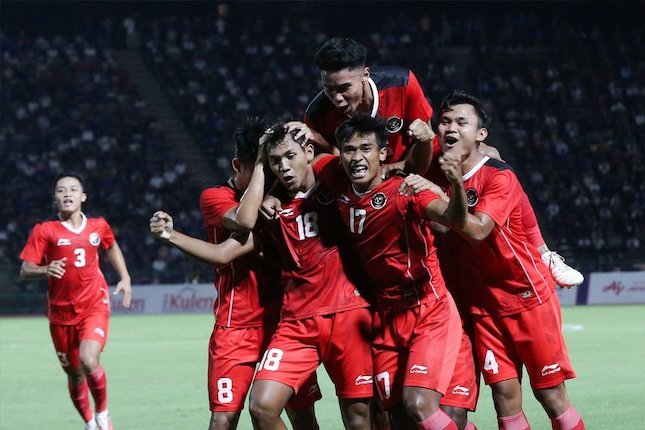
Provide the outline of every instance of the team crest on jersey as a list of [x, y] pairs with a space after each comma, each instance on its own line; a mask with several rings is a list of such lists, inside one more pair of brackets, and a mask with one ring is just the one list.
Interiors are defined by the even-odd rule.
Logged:
[[395, 115], [390, 117], [387, 120], [386, 130], [390, 133], [392, 134], [398, 132], [402, 129], [403, 125], [403, 119]]
[[323, 205], [328, 205], [334, 202], [334, 199], [332, 195], [326, 190], [322, 190], [318, 193], [317, 200], [317, 201]]
[[89, 239], [90, 244], [94, 246], [98, 246], [99, 245], [101, 240], [100, 239], [99, 235], [95, 232], [94, 232], [90, 234]]
[[371, 202], [371, 206], [375, 209], [380, 209], [385, 206], [386, 202], [387, 202], [387, 198], [385, 194], [381, 192], [379, 192], [372, 197]]
[[466, 190], [466, 194], [467, 202], [468, 207], [474, 207], [478, 202], [478, 196], [477, 191], [473, 188], [469, 188], [471, 189]]

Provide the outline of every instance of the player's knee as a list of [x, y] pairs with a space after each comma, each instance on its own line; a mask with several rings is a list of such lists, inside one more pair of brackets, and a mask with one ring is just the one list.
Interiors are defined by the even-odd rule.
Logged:
[[522, 410], [522, 404], [521, 387], [517, 379], [513, 379], [496, 383], [491, 386], [493, 401], [499, 416], [507, 416], [515, 414]]
[[368, 401], [362, 401], [358, 402], [353, 402], [350, 404], [342, 404], [345, 402], [341, 402], [343, 409], [343, 419], [346, 429], [358, 430], [365, 429], [370, 429], [371, 426], [370, 421], [370, 406]]
[[254, 422], [261, 423], [273, 422], [279, 418], [281, 412], [281, 408], [277, 408], [270, 400], [264, 397], [251, 397], [249, 409], [251, 415]]
[[560, 415], [565, 412], [569, 408], [570, 404], [564, 384], [559, 384], [558, 386], [546, 389], [534, 389], [534, 393], [536, 398], [542, 405], [545, 410], [550, 417], [555, 417]]
[[460, 429], [466, 427], [468, 420], [467, 415], [468, 411], [467, 409], [453, 406], [449, 406], [441, 405], [441, 409], [455, 422]]
[[212, 412], [209, 428], [209, 430], [223, 430], [234, 429], [236, 426], [239, 418], [240, 412]]
[[425, 396], [420, 394], [415, 390], [409, 390], [405, 389], [402, 398], [403, 404], [407, 413], [417, 422], [421, 422], [427, 417], [433, 414], [439, 407], [440, 393], [436, 399], [431, 396]]
[[81, 364], [83, 368], [86, 372], [92, 372], [97, 368], [99, 364], [99, 360], [97, 355], [89, 351], [81, 351], [79, 354], [79, 359]]

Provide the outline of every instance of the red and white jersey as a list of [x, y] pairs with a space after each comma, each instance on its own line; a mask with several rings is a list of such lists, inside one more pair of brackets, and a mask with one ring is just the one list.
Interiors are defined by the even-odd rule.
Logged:
[[[215, 287], [218, 294], [214, 306], [215, 324], [227, 327], [244, 328], [276, 323], [279, 317], [281, 294], [278, 278], [278, 272], [270, 268], [258, 254], [252, 253], [238, 258], [229, 264], [215, 266]], [[231, 209], [237, 206], [243, 193], [235, 187], [233, 180], [227, 182], [215, 187], [205, 189], [200, 196], [200, 206], [207, 231], [208, 241], [212, 243], [220, 243], [229, 238], [232, 232], [222, 226], [223, 215]]]
[[485, 156], [471, 171], [464, 175], [464, 183], [470, 213], [481, 212], [489, 216], [495, 223], [493, 230], [485, 240], [477, 244], [471, 244], [454, 232], [447, 233], [445, 244], [453, 258], [452, 264], [458, 264], [462, 270], [468, 270], [471, 274], [472, 283], [468, 287], [472, 313], [479, 314], [510, 315], [530, 309], [547, 300], [554, 291], [555, 286], [549, 271], [541, 259], [539, 252], [527, 239], [522, 220], [521, 200], [524, 192], [514, 172], [507, 164]]
[[[394, 66], [388, 67], [377, 67], [371, 68], [371, 76], [368, 80], [374, 101], [371, 113], [372, 118], [378, 116], [388, 121], [388, 149], [386, 163], [401, 161], [405, 156], [413, 143], [407, 133], [407, 129], [414, 120], [418, 118], [428, 122], [432, 115], [433, 111], [424, 94], [414, 73], [408, 69]], [[335, 137], [335, 132], [338, 126], [349, 118], [335, 107], [322, 90], [308, 105], [305, 115], [305, 123], [311, 128], [319, 132], [330, 144], [338, 146]], [[439, 151], [438, 140], [434, 141], [435, 154]]]
[[[337, 206], [364, 269], [370, 279], [370, 287], [375, 290], [376, 299], [381, 308], [414, 306], [423, 302], [442, 299], [446, 293], [445, 284], [440, 271], [429, 223], [425, 220], [424, 215], [428, 204], [439, 197], [433, 193], [426, 191], [414, 196], [400, 195], [398, 190], [403, 179], [397, 176], [389, 178], [366, 194], [360, 194], [354, 191], [339, 162], [338, 157], [328, 156], [319, 160], [314, 167], [315, 174], [324, 182], [332, 184], [332, 190], [337, 197]], [[340, 177], [344, 178], [345, 186], [338, 187]]]
[[279, 249], [281, 260], [281, 276], [284, 292], [281, 316], [283, 320], [301, 319], [321, 315], [325, 315], [368, 306], [367, 301], [359, 294], [358, 285], [361, 280], [356, 267], [350, 266], [351, 258], [344, 258], [349, 246], [332, 197], [320, 183], [316, 183], [307, 193], [299, 193], [293, 198], [278, 194], [282, 204], [282, 209], [277, 219], [266, 222], [265, 234], [270, 235]]
[[82, 225], [76, 229], [68, 222], [64, 222], [59, 219], [49, 220], [35, 225], [23, 250], [20, 255], [20, 259], [38, 264], [48, 264], [52, 261], [66, 258], [65, 273], [61, 279], [48, 276], [48, 316], [51, 324], [73, 325], [79, 322], [86, 312], [102, 301], [109, 310], [109, 298], [107, 284], [99, 264], [99, 248], [108, 249], [115, 243], [113, 232], [104, 218], [88, 218], [82, 213]]

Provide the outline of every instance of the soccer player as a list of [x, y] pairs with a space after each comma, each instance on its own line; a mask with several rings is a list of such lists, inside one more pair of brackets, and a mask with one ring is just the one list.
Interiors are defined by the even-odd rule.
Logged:
[[246, 229], [254, 228], [263, 199], [265, 180], [264, 166], [266, 158], [271, 170], [280, 182], [280, 188], [273, 192], [282, 201], [282, 210], [275, 219], [265, 222], [262, 227], [265, 236], [274, 238], [280, 256], [281, 276], [284, 292], [281, 320], [262, 360], [252, 387], [250, 408], [256, 429], [285, 429], [279, 415], [287, 400], [302, 389], [303, 382], [322, 362], [335, 385], [345, 427], [349, 429], [370, 429], [370, 399], [373, 394], [372, 364], [369, 340], [371, 317], [367, 302], [360, 294], [350, 266], [344, 256], [342, 225], [331, 198], [325, 188], [315, 180], [311, 163], [314, 156], [314, 147], [303, 138], [294, 140], [295, 131], [288, 133], [283, 123], [270, 128], [263, 142], [249, 186], [239, 205], [238, 219], [244, 219]]
[[[107, 385], [105, 372], [100, 363], [100, 354], [107, 342], [110, 310], [108, 285], [99, 267], [99, 248], [106, 250], [109, 259], [120, 278], [114, 294], [123, 293], [123, 307], [129, 307], [131, 299], [131, 279], [122, 253], [106, 220], [101, 217], [87, 217], [80, 208], [87, 198], [81, 176], [74, 173], [62, 173], [54, 181], [53, 199], [59, 213], [53, 218], [35, 225], [20, 256], [23, 261], [20, 272], [22, 278], [29, 280], [48, 277], [48, 314], [51, 335], [60, 364], [68, 376], [68, 386], [71, 400], [85, 422], [85, 429], [113, 430], [107, 407]], [[92, 412], [88, 394], [88, 387], [95, 402], [95, 413]]]
[[[323, 89], [310, 103], [305, 114], [305, 122], [309, 128], [304, 128], [297, 122], [291, 123], [290, 129], [300, 128], [307, 138], [313, 141], [319, 151], [337, 154], [335, 132], [340, 123], [357, 112], [369, 113], [373, 118], [377, 115], [388, 120], [388, 146], [385, 164], [392, 164], [384, 170], [403, 168], [409, 172], [423, 174], [430, 167], [432, 159], [439, 155], [440, 149], [436, 140], [432, 147], [425, 145], [414, 145], [415, 141], [412, 137], [414, 129], [422, 126], [419, 122], [429, 123], [433, 111], [412, 71], [398, 67], [378, 67], [370, 68], [366, 66], [366, 48], [352, 39], [346, 38], [331, 38], [315, 54], [315, 61], [320, 71]], [[522, 201], [525, 225], [531, 241], [540, 251], [541, 257], [550, 269], [558, 285], [568, 288], [582, 284], [584, 277], [580, 272], [565, 264], [563, 258], [548, 248], [541, 234], [535, 215], [528, 199], [525, 195]], [[501, 159], [496, 149], [481, 142], [478, 150], [493, 158]]]
[[[553, 280], [538, 251], [529, 241], [522, 221], [523, 209], [521, 202], [524, 193], [518, 180], [510, 166], [481, 154], [477, 145], [487, 137], [488, 115], [481, 101], [463, 92], [454, 92], [445, 99], [440, 108], [438, 134], [444, 157], [461, 160], [463, 179], [470, 213], [474, 214], [460, 230], [447, 232], [446, 242], [462, 269], [472, 274], [468, 290], [474, 327], [475, 349], [485, 380], [491, 387], [500, 429], [528, 429], [529, 425], [522, 410], [520, 379], [522, 364], [526, 367], [534, 393], [551, 419], [553, 429], [585, 429], [584, 423], [568, 399], [564, 381], [575, 377], [561, 330], [561, 314]], [[425, 179], [413, 175], [407, 182], [415, 190], [423, 189]], [[448, 193], [454, 193], [454, 184], [449, 184]]]
[[[206, 227], [210, 247], [198, 239], [188, 237], [174, 230], [171, 218], [164, 213], [155, 213], [151, 220], [151, 230], [183, 251], [210, 263], [215, 263], [215, 284], [218, 294], [214, 308], [215, 322], [209, 345], [208, 378], [209, 403], [212, 412], [209, 430], [235, 429], [257, 365], [279, 319], [282, 292], [277, 273], [257, 252], [252, 252], [252, 240], [236, 240], [234, 236], [239, 229], [238, 208], [242, 196], [249, 184], [255, 163], [259, 139], [267, 128], [260, 120], [249, 120], [235, 132], [235, 157], [231, 163], [236, 174], [224, 184], [204, 190], [200, 198], [200, 204]], [[313, 411], [313, 403], [321, 397], [314, 379], [308, 379], [308, 389], [290, 403], [287, 411], [294, 428], [305, 430], [318, 428]]]
[[[336, 134], [341, 153], [340, 158], [326, 155], [315, 163], [314, 171], [337, 197], [337, 205], [363, 267], [370, 277], [370, 286], [375, 289], [377, 303], [374, 321], [376, 331], [373, 346], [375, 373], [381, 400], [398, 427], [409, 421], [408, 414], [419, 429], [457, 429], [456, 424], [440, 408], [440, 401], [451, 381], [462, 339], [461, 321], [452, 297], [447, 291], [439, 268], [428, 219], [459, 228], [467, 218], [465, 193], [457, 193], [447, 202], [427, 190], [414, 196], [399, 192], [403, 180], [399, 175], [383, 180], [379, 171], [387, 156], [387, 122], [367, 115], [355, 115], [340, 126]], [[462, 175], [453, 161], [441, 164], [451, 183], [460, 184]], [[405, 412], [398, 406], [402, 402]]]

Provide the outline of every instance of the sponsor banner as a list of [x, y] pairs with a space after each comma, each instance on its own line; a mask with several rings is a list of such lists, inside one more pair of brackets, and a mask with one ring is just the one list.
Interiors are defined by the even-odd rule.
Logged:
[[624, 272], [592, 273], [590, 276], [587, 304], [620, 304], [645, 303], [645, 270], [638, 272]]
[[579, 287], [566, 288], [562, 288], [557, 285], [556, 290], [561, 306], [566, 306], [575, 305], [576, 303]]
[[117, 296], [111, 295], [111, 309], [113, 314], [149, 314], [172, 313], [211, 313], [217, 294], [213, 284], [208, 284], [182, 284], [160, 285], [132, 285], [133, 295], [130, 308], [126, 309], [122, 304], [122, 295]]

